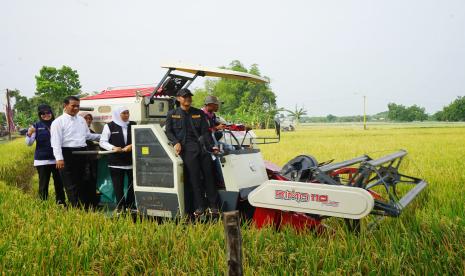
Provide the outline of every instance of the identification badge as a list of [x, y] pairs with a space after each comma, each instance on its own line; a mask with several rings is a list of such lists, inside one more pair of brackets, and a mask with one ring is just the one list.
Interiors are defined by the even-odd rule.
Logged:
[[116, 132], [111, 132], [111, 134], [118, 134], [120, 132], [118, 131]]
[[201, 115], [192, 115], [193, 120], [194, 119], [197, 119], [201, 117]]
[[181, 115], [171, 115], [172, 118], [179, 119], [181, 118]]

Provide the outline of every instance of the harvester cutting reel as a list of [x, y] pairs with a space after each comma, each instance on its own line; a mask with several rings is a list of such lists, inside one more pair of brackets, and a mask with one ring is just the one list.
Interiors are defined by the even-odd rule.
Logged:
[[[360, 231], [360, 220], [370, 214], [377, 215], [379, 219], [386, 216], [397, 217], [427, 185], [424, 180], [399, 173], [399, 167], [407, 153], [404, 149], [374, 160], [366, 155], [342, 162], [318, 164], [314, 157], [302, 155], [297, 157], [290, 161], [279, 171], [268, 170], [271, 180], [258, 187], [248, 195], [249, 202], [255, 207], [254, 220], [259, 227], [269, 223], [281, 226], [288, 224], [297, 229], [314, 228], [321, 230], [322, 226], [321, 222], [324, 218], [333, 217], [345, 218], [350, 230]], [[367, 226], [371, 229], [375, 222]]]

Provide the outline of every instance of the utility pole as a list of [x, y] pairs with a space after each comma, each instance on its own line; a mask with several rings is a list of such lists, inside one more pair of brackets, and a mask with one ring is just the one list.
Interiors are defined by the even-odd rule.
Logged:
[[366, 125], [366, 97], [364, 94], [363, 99], [364, 97], [364, 130], [368, 129], [367, 128]]
[[11, 122], [11, 113], [10, 98], [9, 89], [6, 89], [6, 98], [7, 102], [6, 111], [6, 116], [8, 131], [9, 140], [11, 140], [11, 127], [12, 129]]

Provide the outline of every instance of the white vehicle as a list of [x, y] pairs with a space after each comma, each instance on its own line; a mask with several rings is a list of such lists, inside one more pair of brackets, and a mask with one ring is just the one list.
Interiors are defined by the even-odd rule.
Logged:
[[[236, 133], [226, 130], [229, 139], [224, 140], [232, 147], [218, 155], [224, 180], [224, 187], [218, 187], [223, 211], [238, 210], [246, 217], [252, 219], [258, 227], [271, 223], [278, 227], [289, 225], [299, 229], [308, 228], [322, 229], [322, 219], [329, 217], [340, 217], [348, 220], [352, 228], [356, 230], [360, 227], [359, 220], [370, 214], [385, 216], [398, 216], [404, 207], [409, 204], [426, 185], [425, 181], [398, 173], [399, 166], [406, 152], [402, 150], [375, 160], [366, 155], [338, 163], [319, 163], [311, 156], [301, 155], [290, 161], [282, 168], [265, 161], [256, 144], [278, 143], [280, 139], [280, 124], [276, 121], [276, 137], [257, 137], [246, 130]], [[133, 179], [137, 213], [145, 216], [174, 218], [190, 215], [186, 209], [185, 182], [182, 159], [176, 155], [163, 129], [163, 125], [167, 112], [175, 106], [174, 96], [179, 89], [186, 88], [198, 77], [219, 77], [264, 83], [267, 79], [245, 73], [228, 70], [181, 64], [163, 64], [167, 71], [157, 86], [146, 88], [130, 88], [132, 92], [115, 93], [113, 89], [94, 96], [82, 99], [81, 106], [92, 112], [96, 129], [101, 129], [103, 123], [111, 121], [111, 109], [115, 106], [124, 104], [129, 107], [131, 116], [138, 124], [132, 128], [133, 146]], [[402, 193], [395, 187], [402, 184], [413, 185], [411, 190], [402, 189]], [[109, 152], [98, 152], [105, 155]]]
[[295, 127], [294, 122], [292, 119], [288, 118], [283, 118], [280, 123], [282, 132], [283, 131], [295, 131]]

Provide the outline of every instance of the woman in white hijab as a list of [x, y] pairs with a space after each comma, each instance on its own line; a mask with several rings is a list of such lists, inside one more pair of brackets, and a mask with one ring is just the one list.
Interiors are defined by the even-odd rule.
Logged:
[[[132, 147], [131, 126], [137, 124], [134, 122], [129, 120], [129, 112], [128, 108], [122, 106], [113, 110], [112, 115], [112, 121], [104, 126], [100, 140], [100, 147], [115, 153], [108, 155], [108, 164], [115, 194], [116, 195], [117, 211], [119, 212], [123, 210], [123, 208], [132, 208], [134, 203], [134, 193], [132, 185], [132, 154], [131, 156]], [[125, 197], [124, 193], [124, 178], [126, 175], [128, 179], [128, 191]]]

